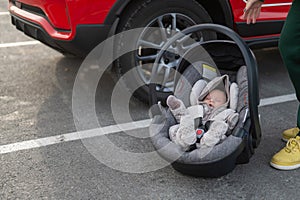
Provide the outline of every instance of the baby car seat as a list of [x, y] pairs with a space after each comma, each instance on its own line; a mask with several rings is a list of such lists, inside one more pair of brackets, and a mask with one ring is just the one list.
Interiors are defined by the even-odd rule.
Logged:
[[153, 68], [157, 67], [159, 60], [167, 50], [170, 45], [183, 36], [199, 31], [214, 31], [225, 36], [232, 40], [215, 40], [198, 43], [182, 55], [182, 59], [177, 66], [177, 72], [174, 81], [175, 88], [174, 95], [183, 101], [187, 108], [190, 104], [190, 93], [193, 86], [198, 80], [203, 79], [209, 81], [214, 77], [227, 74], [231, 82], [236, 82], [239, 88], [236, 109], [239, 114], [239, 119], [237, 124], [228, 137], [223, 141], [215, 146], [211, 152], [205, 157], [200, 157], [199, 148], [186, 152], [170, 140], [168, 132], [170, 126], [176, 124], [176, 121], [168, 108], [164, 108], [157, 100], [155, 93], [156, 83], [155, 76], [149, 86], [151, 96], [150, 97], [151, 112], [153, 117], [150, 128], [152, 142], [155, 148], [162, 158], [170, 162], [174, 169], [184, 174], [200, 177], [217, 177], [222, 176], [232, 171], [237, 164], [247, 163], [254, 152], [254, 148], [258, 146], [260, 141], [261, 135], [258, 112], [259, 97], [258, 94], [258, 84], [257, 65], [254, 55], [241, 38], [229, 28], [220, 25], [208, 24], [203, 24], [190, 27], [175, 35], [162, 49], [159, 53]]

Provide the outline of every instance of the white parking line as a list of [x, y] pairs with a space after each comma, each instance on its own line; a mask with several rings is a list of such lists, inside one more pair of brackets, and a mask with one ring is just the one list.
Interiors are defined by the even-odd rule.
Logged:
[[143, 120], [127, 123], [126, 123], [115, 125], [108, 126], [100, 128], [77, 132], [48, 137], [31, 140], [14, 143], [0, 146], [0, 154], [4, 154], [22, 150], [37, 148], [45, 146], [47, 146], [64, 142], [73, 141], [95, 137], [110, 134], [124, 131], [128, 131], [138, 129], [145, 128], [149, 127], [150, 123], [150, 119], [145, 119], [147, 120]]
[[[74, 141], [84, 139], [105, 135], [119, 132], [126, 131], [134, 130], [149, 127], [150, 123], [150, 119], [145, 119], [147, 120], [143, 120], [115, 125], [108, 126], [96, 129], [70, 133], [54, 136], [25, 141], [3, 145], [0, 146], [0, 154], [12, 153], [13, 152], [37, 148], [51, 145], [70, 141]], [[270, 105], [292, 101], [296, 100], [295, 94], [291, 94], [289, 95], [285, 95], [268, 98], [265, 99], [261, 99], [259, 107]]]
[[9, 15], [9, 12], [0, 12], [0, 16], [5, 15]]
[[20, 42], [8, 43], [4, 43], [0, 44], [0, 48], [14, 47], [23, 46], [33, 45], [42, 44], [38, 41], [23, 41], [25, 42]]
[[285, 95], [273, 97], [262, 99], [261, 100], [259, 106], [260, 107], [270, 105], [281, 103], [287, 102], [289, 101], [293, 101], [297, 99], [295, 94], [291, 94], [289, 95]]

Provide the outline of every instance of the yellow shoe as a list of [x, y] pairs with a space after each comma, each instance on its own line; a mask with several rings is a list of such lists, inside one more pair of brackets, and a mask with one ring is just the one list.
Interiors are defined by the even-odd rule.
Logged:
[[270, 163], [271, 166], [277, 169], [284, 170], [292, 170], [300, 167], [300, 136], [296, 136], [296, 138], [292, 138], [289, 140], [284, 148], [274, 155]]
[[286, 142], [291, 138], [295, 138], [298, 133], [299, 133], [300, 129], [297, 127], [289, 129], [288, 129], [284, 131], [283, 130], [282, 136], [282, 140]]

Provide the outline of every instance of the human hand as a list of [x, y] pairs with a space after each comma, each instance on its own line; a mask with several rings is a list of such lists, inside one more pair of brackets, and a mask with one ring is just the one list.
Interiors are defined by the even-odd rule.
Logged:
[[263, 2], [259, 0], [248, 0], [246, 6], [244, 10], [244, 15], [242, 17], [247, 20], [247, 24], [250, 24], [252, 22], [253, 24], [256, 23], [256, 20], [259, 16]]

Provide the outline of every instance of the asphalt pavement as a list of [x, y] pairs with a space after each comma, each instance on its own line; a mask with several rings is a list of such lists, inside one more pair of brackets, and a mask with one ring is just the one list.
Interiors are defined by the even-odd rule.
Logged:
[[[78, 58], [66, 57], [44, 45], [36, 42], [15, 29], [10, 22], [10, 18], [6, 10], [7, 1], [1, 0], [0, 7], [0, 151], [0, 199], [129, 199], [271, 199], [299, 199], [300, 194], [298, 177], [300, 170], [286, 171], [275, 170], [268, 165], [273, 154], [285, 145], [280, 139], [282, 130], [295, 126], [296, 112], [298, 104], [293, 97], [294, 92], [286, 70], [284, 67], [277, 48], [254, 50], [259, 66], [259, 81], [260, 97], [262, 101], [267, 103], [258, 108], [261, 116], [262, 138], [261, 143], [248, 164], [238, 165], [231, 173], [219, 178], [197, 178], [184, 175], [176, 171], [170, 166], [144, 173], [131, 173], [115, 169], [99, 161], [87, 147], [85, 142], [76, 136], [76, 130], [72, 109], [72, 93], [75, 79], [83, 60]], [[146, 138], [137, 138], [127, 135], [128, 132], [137, 135], [148, 132], [147, 124], [137, 128], [129, 122], [126, 133], [118, 130], [111, 108], [111, 96], [116, 80], [114, 74], [109, 71], [104, 73], [98, 86], [95, 103], [98, 120], [103, 128], [110, 127], [109, 131], [104, 134], [119, 147], [132, 152], [150, 152], [154, 150], [150, 140]], [[135, 121], [140, 122], [149, 118], [147, 105], [133, 98], [129, 101], [130, 114]], [[65, 134], [71, 134], [69, 141], [65, 139]], [[2, 151], [5, 145], [10, 145], [6, 152]], [[142, 165], [137, 161], [136, 166]], [[100, 138], [104, 136], [94, 136]]]

